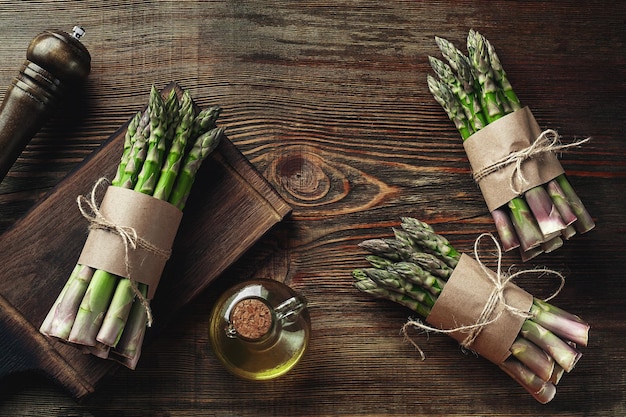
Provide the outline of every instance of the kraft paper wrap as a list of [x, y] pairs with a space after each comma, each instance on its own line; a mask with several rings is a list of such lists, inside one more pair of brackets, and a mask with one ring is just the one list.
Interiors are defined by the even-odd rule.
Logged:
[[[463, 254], [426, 320], [430, 324], [442, 330], [455, 329], [476, 324], [494, 288], [493, 282], [485, 275], [485, 271], [475, 259]], [[502, 363], [510, 354], [509, 350], [520, 330], [525, 318], [515, 314], [506, 309], [503, 304], [499, 303], [492, 313], [492, 319], [502, 312], [500, 316], [496, 321], [486, 324], [478, 336], [468, 348], [485, 358], [496, 364]], [[533, 302], [533, 296], [509, 281], [504, 288], [504, 298], [507, 305], [525, 312], [529, 312]], [[467, 338], [467, 332], [458, 330], [448, 334], [461, 343]], [[492, 278], [497, 279], [494, 272], [487, 270], [491, 274]]]
[[[540, 136], [542, 132], [529, 108], [524, 107], [488, 125], [471, 136], [463, 144], [473, 172], [478, 172], [515, 152], [528, 148]], [[525, 178], [526, 182], [520, 180], [515, 171], [515, 164], [511, 164], [481, 179], [478, 183], [488, 208], [492, 211], [502, 206], [529, 189], [546, 183], [564, 173], [563, 169], [556, 155], [552, 152], [544, 152], [522, 162], [520, 174]]]
[[[119, 226], [135, 229], [137, 237], [164, 252], [170, 251], [182, 217], [182, 211], [165, 201], [131, 190], [109, 185], [98, 210], [107, 220]], [[148, 299], [152, 299], [157, 287], [167, 259], [163, 254], [149, 250], [139, 245], [134, 249], [129, 247], [127, 252], [122, 238], [116, 232], [92, 227], [83, 248], [78, 263], [98, 269], [148, 285]]]

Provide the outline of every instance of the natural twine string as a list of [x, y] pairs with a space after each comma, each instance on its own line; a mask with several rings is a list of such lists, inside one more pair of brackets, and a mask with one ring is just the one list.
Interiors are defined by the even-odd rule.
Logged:
[[[456, 332], [467, 332], [466, 338], [461, 342], [461, 346], [465, 349], [471, 350], [471, 346], [480, 334], [484, 328], [500, 319], [504, 312], [508, 312], [514, 315], [525, 319], [532, 318], [533, 314], [508, 304], [504, 295], [506, 285], [514, 279], [526, 274], [537, 273], [552, 274], [560, 279], [560, 286], [549, 296], [543, 300], [548, 301], [557, 296], [564, 286], [565, 280], [564, 276], [559, 272], [544, 268], [535, 268], [527, 270], [522, 270], [509, 275], [503, 273], [501, 269], [502, 251], [498, 242], [491, 233], [483, 233], [476, 240], [474, 246], [474, 255], [484, 274], [493, 284], [493, 288], [479, 316], [474, 324], [460, 326], [450, 329], [441, 329], [426, 325], [421, 320], [411, 319], [402, 326], [402, 334], [419, 352], [423, 361], [426, 356], [419, 346], [408, 334], [408, 328], [414, 327], [424, 331], [448, 334]], [[492, 238], [497, 250], [497, 268], [494, 275], [483, 263], [478, 253], [480, 241], [486, 237]], [[504, 308], [492, 318], [493, 313], [500, 305]]]
[[170, 257], [171, 251], [161, 249], [149, 242], [139, 236], [134, 228], [116, 224], [105, 217], [100, 210], [97, 202], [96, 193], [97, 189], [103, 184], [109, 182], [104, 178], [100, 178], [92, 188], [89, 199], [82, 195], [77, 197], [77, 201], [80, 212], [89, 222], [89, 230], [99, 229], [113, 233], [119, 236], [124, 246], [125, 254], [125, 265], [127, 276], [134, 294], [139, 300], [146, 312], [148, 328], [152, 325], [153, 321], [152, 311], [150, 307], [149, 300], [140, 292], [136, 281], [131, 278], [131, 267], [129, 259], [130, 250], [135, 250], [139, 247], [166, 260]]
[[515, 164], [511, 177], [510, 186], [512, 191], [517, 194], [521, 192], [517, 184], [525, 184], [528, 182], [523, 173], [522, 164], [527, 160], [539, 154], [547, 152], [557, 152], [581, 145], [589, 141], [592, 138], [588, 138], [568, 144], [561, 144], [559, 135], [555, 130], [549, 129], [542, 132], [532, 144], [526, 148], [518, 151], [513, 152], [489, 165], [484, 167], [473, 174], [474, 180], [478, 183], [486, 177], [510, 165]]

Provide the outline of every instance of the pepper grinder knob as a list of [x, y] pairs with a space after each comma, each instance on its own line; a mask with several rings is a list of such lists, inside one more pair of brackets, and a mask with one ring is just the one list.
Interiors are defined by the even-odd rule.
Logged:
[[69, 89], [75, 87], [86, 79], [91, 69], [91, 58], [87, 48], [78, 40], [86, 33], [82, 27], [75, 26], [71, 35], [65, 32], [56, 30], [46, 30], [35, 37], [29, 44], [26, 55], [26, 59], [15, 78], [7, 90], [0, 108], [0, 181], [3, 179], [23, 149], [49, 118]]

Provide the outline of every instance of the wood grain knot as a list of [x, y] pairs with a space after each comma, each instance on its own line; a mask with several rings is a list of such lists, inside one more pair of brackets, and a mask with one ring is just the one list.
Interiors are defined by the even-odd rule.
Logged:
[[315, 160], [311, 155], [301, 154], [299, 155], [290, 155], [280, 160], [278, 166], [278, 173], [281, 179], [281, 183], [286, 190], [293, 196], [301, 200], [308, 201], [313, 201], [321, 199], [328, 194], [330, 187], [330, 179], [325, 173], [320, 165], [321, 160]]
[[299, 215], [315, 216], [341, 213], [343, 214], [365, 210], [379, 204], [387, 198], [395, 193], [394, 187], [390, 187], [375, 177], [353, 166], [354, 160], [345, 158], [343, 154], [339, 153], [329, 152], [309, 146], [287, 146], [276, 149], [277, 156], [269, 162], [264, 174], [268, 180], [295, 211]]
[[301, 205], [324, 202], [329, 199], [336, 200], [339, 193], [339, 198], [344, 198], [350, 188], [346, 184], [345, 177], [342, 173], [328, 164], [317, 155], [297, 147], [287, 152], [283, 152], [272, 165], [270, 172], [273, 182], [277, 183], [288, 194], [288, 198], [292, 204]]

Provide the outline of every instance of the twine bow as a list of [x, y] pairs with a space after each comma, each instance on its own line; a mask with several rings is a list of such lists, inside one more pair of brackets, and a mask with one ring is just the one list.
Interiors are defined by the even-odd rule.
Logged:
[[[479, 316], [474, 324], [464, 325], [449, 329], [441, 329], [426, 325], [421, 320], [411, 319], [403, 325], [402, 332], [405, 337], [419, 352], [423, 361], [425, 359], [425, 355], [421, 348], [408, 335], [408, 328], [413, 327], [429, 332], [448, 334], [456, 332], [464, 332], [468, 334], [461, 343], [462, 348], [469, 350], [484, 328], [498, 320], [506, 312], [525, 319], [532, 318], [532, 314], [509, 304], [505, 297], [505, 287], [511, 281], [525, 274], [538, 273], [552, 274], [560, 279], [560, 286], [549, 296], [543, 300], [548, 301], [555, 297], [563, 288], [565, 281], [564, 275], [556, 271], [544, 268], [535, 268], [527, 270], [522, 270], [509, 275], [503, 273], [501, 269], [502, 253], [501, 247], [495, 237], [489, 233], [483, 233], [476, 240], [474, 244], [474, 256], [487, 279], [493, 284], [493, 288]], [[496, 247], [497, 267], [495, 274], [481, 261], [478, 251], [480, 241], [486, 237], [490, 237]], [[494, 313], [501, 305], [502, 309], [493, 317]]]
[[129, 259], [129, 254], [131, 250], [135, 250], [141, 248], [165, 259], [169, 259], [171, 251], [162, 249], [157, 247], [139, 236], [133, 227], [119, 225], [105, 217], [100, 210], [96, 196], [97, 189], [103, 184], [108, 181], [104, 178], [100, 178], [92, 188], [89, 199], [82, 195], [77, 197], [77, 203], [80, 211], [84, 218], [88, 220], [89, 224], [89, 230], [101, 229], [115, 234], [119, 236], [124, 246], [125, 256], [125, 266], [130, 285], [134, 294], [139, 300], [146, 311], [148, 328], [152, 325], [153, 317], [148, 299], [142, 294], [137, 285], [137, 281], [131, 278], [131, 265]]
[[477, 171], [473, 175], [474, 181], [478, 183], [486, 177], [510, 165], [514, 164], [514, 168], [511, 175], [510, 186], [512, 191], [517, 194], [521, 194], [521, 186], [528, 183], [523, 173], [522, 164], [526, 161], [541, 153], [562, 151], [574, 147], [579, 146], [589, 141], [590, 137], [585, 139], [568, 144], [561, 144], [559, 135], [555, 130], [549, 129], [542, 132], [531, 145], [526, 148], [513, 152], [489, 165], [488, 165]]

